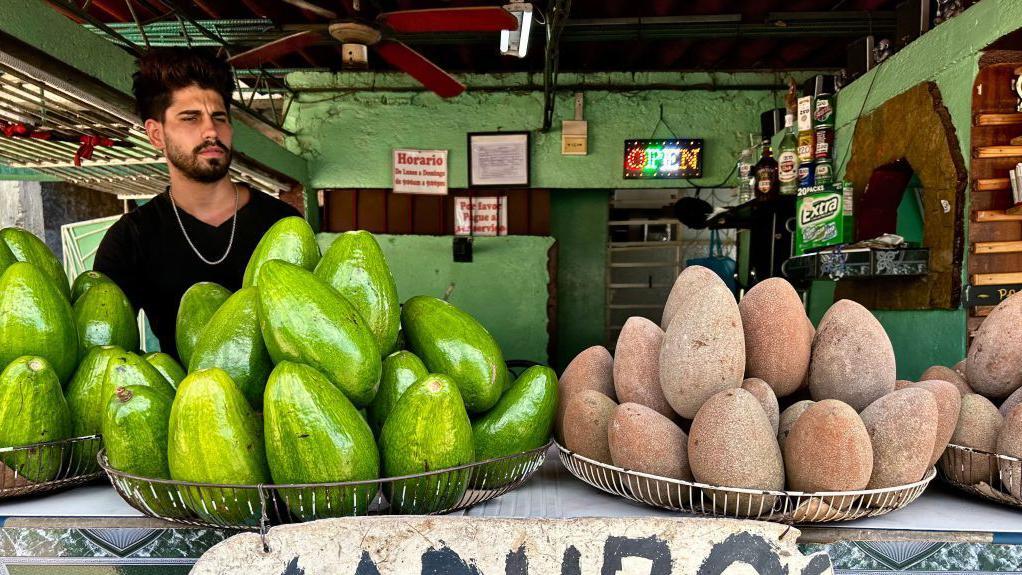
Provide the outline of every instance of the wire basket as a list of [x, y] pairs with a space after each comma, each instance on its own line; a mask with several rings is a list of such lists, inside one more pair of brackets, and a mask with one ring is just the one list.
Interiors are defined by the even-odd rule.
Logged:
[[443, 514], [467, 508], [498, 497], [523, 485], [543, 465], [550, 443], [544, 446], [517, 454], [421, 474], [372, 480], [330, 483], [279, 485], [242, 485], [210, 484], [139, 477], [111, 468], [104, 451], [97, 458], [120, 496], [134, 508], [149, 516], [194, 525], [265, 532], [269, 526], [332, 517], [391, 514]]
[[0, 448], [0, 499], [47, 492], [73, 487], [100, 478], [103, 473], [96, 464], [95, 457], [101, 446], [101, 437], [97, 435], [86, 436], [27, 445]]
[[932, 467], [919, 482], [888, 488], [856, 491], [807, 493], [792, 491], [778, 491], [725, 487], [674, 479], [633, 471], [592, 460], [558, 445], [560, 461], [569, 472], [577, 478], [603, 491], [655, 507], [709, 516], [761, 520], [790, 524], [826, 523], [851, 520], [882, 515], [903, 507], [916, 500], [936, 474]]
[[942, 480], [947, 483], [963, 491], [980, 496], [1004, 504], [1022, 508], [1022, 498], [1012, 495], [1022, 493], [1022, 459], [1005, 455], [991, 453], [949, 443], [938, 464]]

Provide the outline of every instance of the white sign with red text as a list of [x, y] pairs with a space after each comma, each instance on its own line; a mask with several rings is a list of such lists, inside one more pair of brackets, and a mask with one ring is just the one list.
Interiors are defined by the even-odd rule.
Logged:
[[444, 195], [448, 194], [448, 150], [426, 150], [394, 149], [393, 154], [393, 192], [398, 193]]
[[500, 197], [455, 197], [455, 235], [467, 235], [486, 236], [507, 235], [507, 199], [505, 195]]

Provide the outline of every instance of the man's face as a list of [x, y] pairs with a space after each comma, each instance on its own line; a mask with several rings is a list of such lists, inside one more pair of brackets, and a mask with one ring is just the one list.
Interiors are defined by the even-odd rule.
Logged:
[[214, 183], [225, 177], [232, 159], [232, 142], [233, 132], [223, 100], [217, 92], [193, 85], [173, 92], [171, 104], [165, 112], [163, 122], [151, 119], [146, 121], [146, 128], [152, 144], [157, 148], [163, 150], [169, 163], [191, 180], [204, 183]]

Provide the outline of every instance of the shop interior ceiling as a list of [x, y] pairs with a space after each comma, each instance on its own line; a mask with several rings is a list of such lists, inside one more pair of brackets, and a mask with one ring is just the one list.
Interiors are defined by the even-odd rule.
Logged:
[[[847, 64], [847, 44], [868, 35], [891, 38], [896, 34], [895, 0], [608, 0], [600, 2], [541, 0], [533, 3], [539, 28], [533, 31], [527, 58], [500, 56], [494, 32], [440, 32], [392, 35], [448, 72], [496, 73], [521, 71], [550, 72], [552, 43], [544, 41], [544, 23], [560, 38], [554, 45], [553, 65], [565, 72], [714, 70], [718, 71], [837, 69]], [[332, 22], [371, 22], [382, 13], [412, 9], [499, 6], [505, 3], [453, 0], [41, 0], [88, 29], [137, 54], [147, 46], [212, 46], [235, 55], [304, 30], [318, 29]], [[103, 101], [54, 75], [0, 54], [0, 121], [24, 123], [69, 134], [94, 135], [131, 143], [131, 147], [95, 147], [92, 158], [74, 166], [75, 143], [0, 137], [0, 163], [50, 174], [68, 181], [124, 195], [152, 195], [166, 184], [165, 162], [148, 143], [134, 113], [114, 110]], [[280, 135], [291, 92], [282, 78], [293, 70], [340, 70], [342, 57], [341, 45], [325, 33], [318, 41], [282, 53], [254, 68], [237, 69], [235, 105], [247, 118]], [[235, 161], [236, 175], [267, 190], [286, 189], [289, 183]], [[371, 53], [367, 69], [386, 71], [394, 69]]]

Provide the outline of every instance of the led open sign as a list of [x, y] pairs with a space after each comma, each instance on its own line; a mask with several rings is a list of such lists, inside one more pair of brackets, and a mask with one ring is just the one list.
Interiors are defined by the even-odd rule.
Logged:
[[624, 159], [624, 179], [632, 179], [698, 178], [702, 176], [702, 155], [703, 141], [699, 139], [662, 139], [658, 140], [626, 140]]

